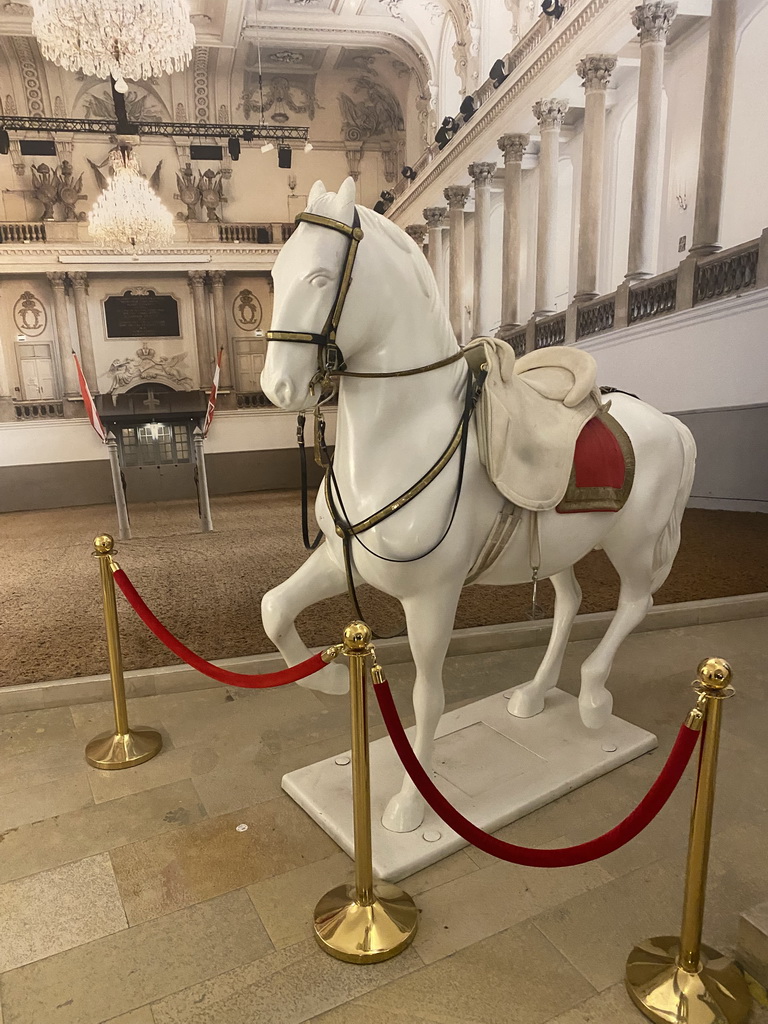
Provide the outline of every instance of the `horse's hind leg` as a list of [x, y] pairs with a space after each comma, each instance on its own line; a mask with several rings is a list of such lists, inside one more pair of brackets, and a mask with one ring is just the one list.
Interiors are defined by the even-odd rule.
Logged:
[[[310, 652], [301, 639], [295, 627], [295, 619], [306, 607], [323, 599], [343, 593], [346, 589], [345, 573], [337, 566], [330, 555], [325, 541], [292, 576], [264, 595], [261, 604], [262, 623], [268, 636], [278, 649], [288, 665], [295, 665], [309, 657]], [[306, 687], [328, 693], [337, 694], [345, 693], [348, 688], [348, 667], [337, 662], [298, 683]]]
[[[451, 635], [460, 590], [436, 586], [428, 593], [402, 602], [407, 622], [410, 647], [416, 669], [416, 676], [413, 692], [413, 703], [416, 721], [415, 753], [427, 772], [431, 769], [435, 735], [445, 704], [442, 676], [443, 666]], [[420, 826], [424, 816], [424, 801], [406, 774], [402, 788], [389, 802], [381, 820], [386, 829], [396, 832], [411, 832]]]
[[582, 720], [588, 728], [600, 728], [606, 724], [612, 712], [612, 697], [605, 685], [609, 676], [615, 655], [623, 641], [643, 620], [653, 604], [652, 588], [653, 542], [641, 539], [633, 544], [632, 540], [611, 539], [610, 535], [603, 543], [604, 549], [619, 575], [621, 583], [617, 610], [602, 640], [582, 665], [579, 707]]
[[566, 649], [573, 623], [581, 602], [582, 593], [572, 567], [550, 577], [555, 593], [554, 621], [547, 650], [533, 680], [516, 687], [509, 700], [508, 713], [521, 718], [530, 718], [544, 710], [546, 693], [557, 685]]

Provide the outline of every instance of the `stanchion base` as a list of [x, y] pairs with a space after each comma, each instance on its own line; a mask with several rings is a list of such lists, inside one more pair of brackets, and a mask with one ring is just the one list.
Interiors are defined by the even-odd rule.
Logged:
[[106, 734], [98, 736], [88, 743], [85, 750], [86, 761], [93, 767], [108, 770], [128, 768], [146, 761], [155, 756], [162, 749], [162, 736], [154, 730], [131, 730], [125, 734]]
[[702, 963], [697, 974], [690, 974], [678, 966], [679, 940], [677, 936], [665, 936], [651, 939], [634, 948], [627, 961], [626, 986], [630, 997], [647, 1018], [658, 1024], [740, 1024], [747, 1019], [751, 1008], [751, 996], [741, 969], [710, 946], [701, 946]]
[[418, 911], [410, 896], [398, 887], [389, 883], [380, 882], [374, 886], [375, 901], [369, 906], [362, 906], [356, 900], [356, 890], [354, 884], [346, 884], [336, 887], [321, 898], [314, 911], [314, 927], [316, 939], [323, 950], [335, 958], [352, 963], [364, 964], [385, 961], [399, 954], [412, 942], [417, 929]]

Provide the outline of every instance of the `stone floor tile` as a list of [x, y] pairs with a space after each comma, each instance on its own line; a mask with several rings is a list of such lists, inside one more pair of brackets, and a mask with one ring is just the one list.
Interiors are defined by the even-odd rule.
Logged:
[[491, 866], [459, 878], [421, 894], [416, 901], [422, 913], [415, 945], [424, 962], [431, 963], [498, 932], [570, 897], [603, 884], [611, 877], [596, 865], [585, 865], [573, 868], [554, 870], [525, 868], [497, 861]]
[[109, 802], [88, 807], [0, 833], [0, 883], [32, 874], [113, 849], [126, 844], [178, 828], [203, 818], [205, 814], [192, 783], [185, 781]]
[[0, 795], [0, 831], [4, 831], [87, 807], [94, 802], [88, 782], [87, 770], [84, 765], [80, 770], [57, 780]]
[[88, 781], [96, 803], [106, 802], [187, 779], [197, 774], [203, 774], [215, 768], [220, 762], [220, 757], [214, 747], [202, 746], [196, 747], [162, 749], [154, 758], [125, 771], [108, 771], [92, 768], [88, 769]]
[[468, 874], [478, 870], [477, 866], [463, 849], [456, 853], [404, 879], [399, 883], [406, 892], [413, 896], [423, 893]]
[[74, 729], [68, 707], [60, 708], [21, 712], [0, 715], [0, 758], [4, 759], [15, 755], [37, 751], [72, 738]]
[[313, 936], [313, 911], [318, 901], [328, 890], [349, 880], [354, 877], [354, 862], [344, 853], [339, 851], [326, 859], [285, 872], [248, 887], [248, 892], [275, 948], [283, 948], [297, 943]]
[[70, 737], [47, 743], [41, 743], [39, 747], [0, 758], [0, 795], [21, 791], [47, 783], [53, 783], [82, 769], [84, 764], [84, 747], [73, 733]]
[[151, 1009], [148, 1005], [141, 1008], [108, 1020], [103, 1024], [155, 1024]]
[[621, 982], [587, 999], [577, 1006], [551, 1019], [547, 1024], [642, 1024], [646, 1019], [629, 998], [624, 983]]
[[104, 938], [10, 972], [0, 977], [0, 991], [6, 1024], [101, 1024], [187, 987], [257, 960], [272, 949], [247, 893], [241, 890]]
[[0, 885], [0, 920], [4, 921], [0, 934], [0, 972], [8, 971], [126, 928], [127, 923], [108, 855], [104, 854]]
[[404, 1016], [414, 1007], [429, 1020], [441, 1024], [539, 1024], [583, 1001], [594, 993], [594, 989], [567, 959], [563, 956], [529, 923], [521, 923], [376, 991], [375, 997], [362, 998], [363, 1004]]
[[[213, 819], [200, 821], [185, 828], [113, 850], [113, 864], [130, 924], [149, 920], [297, 867], [328, 857], [338, 849], [333, 842], [296, 804], [284, 797]], [[238, 824], [248, 824], [248, 830], [237, 831]]]
[[389, 961], [373, 965], [352, 965], [340, 962], [323, 953], [314, 940], [310, 939], [261, 959], [244, 967], [219, 976], [152, 1005], [156, 1024], [287, 1024], [300, 1024], [323, 1012], [382, 986], [417, 969], [422, 963], [411, 948]]
[[569, 900], [534, 919], [535, 924], [562, 954], [600, 991], [622, 980], [627, 956], [636, 943], [652, 936], [674, 934], [679, 929], [683, 882], [682, 870], [659, 862], [637, 870]]
[[434, 1024], [434, 1020], [422, 1015], [420, 1010], [410, 1009], [403, 1013], [397, 1013], [374, 1006], [366, 1004], [360, 1000], [355, 1000], [311, 1019], [307, 1024]]
[[[194, 774], [193, 779], [195, 787], [209, 816], [225, 814], [277, 798], [282, 794], [281, 779], [285, 773], [278, 759], [273, 756], [258, 757], [250, 751], [243, 751], [243, 758], [222, 760], [209, 772]], [[180, 752], [188, 750], [196, 753], [197, 747], [179, 748]]]

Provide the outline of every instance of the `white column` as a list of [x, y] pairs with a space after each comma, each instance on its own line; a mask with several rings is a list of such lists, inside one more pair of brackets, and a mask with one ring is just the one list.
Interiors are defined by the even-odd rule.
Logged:
[[520, 203], [522, 180], [522, 157], [531, 137], [526, 134], [504, 134], [498, 141], [498, 145], [504, 156], [505, 175], [504, 180], [504, 210], [502, 276], [502, 325], [499, 332], [500, 338], [519, 325], [519, 293], [521, 233], [520, 222]]
[[215, 270], [210, 272], [212, 284], [214, 330], [214, 348], [217, 356], [219, 348], [224, 347], [224, 356], [222, 362], [220, 388], [231, 388], [234, 381], [234, 368], [231, 336], [227, 326], [227, 317], [224, 296], [224, 282], [226, 278], [226, 270]]
[[448, 204], [450, 228], [449, 303], [450, 321], [460, 346], [464, 344], [464, 271], [465, 249], [464, 208], [469, 196], [469, 186], [451, 186], [444, 189], [444, 196]]
[[88, 275], [84, 272], [69, 272], [69, 278], [72, 283], [81, 362], [84, 375], [93, 395], [99, 392], [87, 296], [88, 292]]
[[491, 323], [491, 283], [489, 269], [491, 182], [497, 165], [488, 161], [470, 164], [468, 171], [473, 181], [475, 194], [474, 239], [474, 285], [473, 308], [473, 336], [477, 337], [489, 334], [495, 325]]
[[543, 316], [555, 311], [555, 281], [557, 230], [559, 136], [563, 118], [568, 108], [567, 100], [549, 99], [537, 101], [532, 108], [540, 128], [539, 180], [536, 267], [536, 286], [534, 315]]
[[606, 89], [611, 74], [617, 63], [615, 55], [587, 55], [577, 65], [577, 71], [583, 80], [585, 92], [585, 110], [582, 137], [582, 159], [576, 299], [586, 301], [598, 295], [597, 276], [601, 215], [603, 196], [603, 176], [605, 157], [605, 127]]
[[214, 362], [209, 335], [205, 290], [205, 284], [206, 272], [199, 270], [188, 271], [189, 283], [192, 292], [193, 302], [196, 340], [198, 358], [199, 384], [200, 388], [207, 388], [212, 378]]
[[73, 348], [65, 289], [66, 276], [65, 272], [48, 272], [47, 276], [52, 285], [54, 314], [59, 355], [59, 364], [61, 368], [63, 392], [65, 397], [79, 397], [80, 392], [76, 369], [72, 355]]
[[692, 254], [701, 256], [713, 253], [721, 248], [719, 241], [726, 159], [731, 116], [735, 65], [737, 0], [713, 0], [709, 29], [709, 38], [693, 234]]
[[626, 278], [631, 280], [654, 276], [656, 264], [654, 245], [660, 206], [660, 160], [662, 149], [662, 101], [665, 45], [668, 31], [677, 9], [677, 4], [659, 1], [637, 5], [631, 16], [640, 38], [640, 66], [631, 207], [628, 267]]
[[197, 471], [197, 490], [202, 532], [211, 532], [213, 528], [204, 453], [204, 438], [201, 429], [197, 426], [193, 432], [195, 455], [195, 464]]
[[107, 444], [118, 525], [118, 536], [120, 540], [131, 539], [131, 531], [119, 457], [118, 444], [115, 434], [110, 431], [107, 435]]
[[428, 259], [437, 283], [440, 295], [444, 298], [445, 292], [444, 267], [444, 250], [443, 246], [445, 219], [448, 211], [446, 207], [432, 207], [423, 210], [423, 215], [427, 225], [429, 234], [429, 242]]

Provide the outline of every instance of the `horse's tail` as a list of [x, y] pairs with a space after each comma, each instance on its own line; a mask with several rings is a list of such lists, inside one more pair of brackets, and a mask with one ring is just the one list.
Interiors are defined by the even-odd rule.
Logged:
[[653, 555], [651, 592], [655, 593], [667, 579], [680, 544], [681, 529], [681, 520], [693, 485], [696, 457], [696, 446], [692, 433], [681, 421], [674, 417], [667, 417], [675, 427], [679, 435], [683, 450], [683, 467], [678, 490], [671, 515], [656, 543]]

